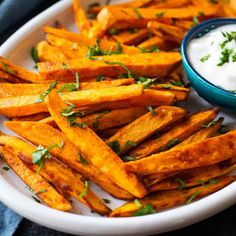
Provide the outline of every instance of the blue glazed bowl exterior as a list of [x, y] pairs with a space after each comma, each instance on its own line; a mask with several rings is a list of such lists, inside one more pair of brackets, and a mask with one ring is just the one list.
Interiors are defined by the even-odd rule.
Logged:
[[[208, 81], [199, 74], [192, 66], [188, 58], [187, 51], [188, 46], [190, 41], [193, 39], [201, 37], [207, 33], [211, 30], [224, 25], [232, 24], [236, 24], [236, 19], [226, 18], [215, 19], [206, 21], [196, 26], [189, 31], [184, 38], [181, 45], [181, 50], [183, 65], [185, 71], [187, 76], [191, 83], [193, 88], [196, 90], [199, 95], [211, 103], [227, 109], [236, 111], [236, 93], [228, 91], [216, 86]], [[235, 66], [235, 77], [236, 75], [236, 64]]]

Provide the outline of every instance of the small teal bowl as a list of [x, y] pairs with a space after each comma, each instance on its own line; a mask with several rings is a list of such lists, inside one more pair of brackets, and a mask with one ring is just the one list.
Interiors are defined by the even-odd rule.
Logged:
[[[215, 105], [219, 106], [228, 110], [236, 111], [236, 93], [225, 90], [215, 85], [208, 81], [197, 72], [193, 67], [190, 62], [188, 58], [187, 51], [189, 43], [192, 39], [199, 38], [210, 31], [220, 26], [232, 24], [236, 24], [236, 19], [228, 18], [221, 18], [205, 21], [192, 28], [186, 35], [183, 40], [181, 46], [181, 50], [183, 66], [186, 74], [192, 86], [196, 91], [199, 95], [209, 102]], [[236, 75], [236, 69], [235, 71], [235, 77]]]

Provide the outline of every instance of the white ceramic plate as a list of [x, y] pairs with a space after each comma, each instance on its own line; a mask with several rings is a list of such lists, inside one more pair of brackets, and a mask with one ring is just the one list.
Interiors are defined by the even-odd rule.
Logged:
[[[50, 208], [36, 202], [32, 199], [32, 193], [27, 190], [24, 183], [11, 171], [5, 172], [1, 167], [6, 166], [0, 160], [0, 200], [5, 204], [19, 214], [26, 218], [44, 226], [69, 233], [83, 235], [136, 235], [134, 236], [155, 234], [169, 231], [189, 225], [202, 220], [219, 212], [228, 207], [236, 202], [236, 182], [209, 196], [194, 203], [152, 215], [138, 217], [122, 218], [111, 218], [101, 217], [92, 213], [85, 207], [79, 203], [75, 203], [75, 210], [70, 213], [61, 212]], [[57, 20], [64, 24], [68, 29], [75, 30], [73, 19], [73, 14], [70, 0], [64, 0], [59, 2], [30, 21], [19, 30], [0, 47], [0, 55], [1, 55], [26, 68], [33, 70], [33, 63], [30, 54], [31, 48], [39, 41], [43, 39], [42, 28], [45, 25], [51, 25]], [[182, 105], [193, 111], [199, 110], [211, 106], [196, 95], [193, 91], [187, 103]], [[110, 207], [114, 208], [121, 205], [122, 201], [117, 200], [109, 196], [96, 186], [92, 188], [103, 198], [109, 198], [111, 201]], [[230, 113], [224, 113], [226, 120], [226, 124], [232, 127], [235, 126], [236, 114]], [[5, 129], [2, 125], [4, 118], [0, 116], [0, 129], [10, 134], [10, 131]], [[83, 0], [85, 7], [96, 1]], [[79, 210], [84, 215], [77, 215]]]

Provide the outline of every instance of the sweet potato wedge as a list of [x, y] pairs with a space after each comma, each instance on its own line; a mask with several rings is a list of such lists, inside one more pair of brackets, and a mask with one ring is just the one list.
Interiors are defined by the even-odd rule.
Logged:
[[[112, 195], [118, 198], [125, 199], [132, 199], [132, 195], [117, 186], [111, 181], [100, 171], [93, 165], [89, 161], [85, 161], [86, 164], [80, 162], [81, 157], [77, 155], [82, 152], [76, 148], [67, 138], [64, 134], [59, 131], [48, 125], [37, 122], [6, 122], [5, 125], [13, 131], [28, 140], [37, 145], [42, 145], [46, 147], [49, 147], [56, 143], [61, 143], [62, 139], [64, 142], [63, 149], [51, 149], [50, 153], [63, 163], [64, 163], [83, 175], [93, 181], [106, 191]], [[87, 160], [86, 154], [82, 153], [82, 156]]]
[[130, 30], [126, 31], [123, 31], [118, 34], [116, 34], [112, 36], [115, 40], [120, 42], [121, 43], [125, 45], [136, 45], [141, 42], [149, 36], [149, 30], [147, 29], [140, 29], [136, 31], [138, 32], [131, 32]]
[[55, 62], [46, 62], [38, 63], [38, 69], [40, 74], [40, 78], [45, 81], [51, 79], [57, 79], [58, 81], [71, 82], [72, 78], [74, 82], [74, 73], [78, 72], [81, 79], [91, 78], [97, 76], [102, 75], [110, 77], [117, 77], [125, 73], [130, 73], [130, 71], [138, 76], [154, 77], [159, 76], [165, 76], [169, 74], [175, 70], [179, 65], [181, 61], [181, 55], [177, 52], [160, 52], [158, 53], [144, 53], [132, 55], [128, 55], [124, 54], [105, 56], [97, 57], [96, 56], [97, 60], [91, 60], [88, 58], [76, 59], [68, 61], [67, 63]]
[[203, 12], [205, 17], [211, 17], [216, 16], [220, 6], [216, 4], [212, 4], [210, 8], [208, 7], [202, 7], [188, 6], [180, 8], [171, 9], [165, 8], [156, 9], [146, 8], [148, 9], [143, 8], [139, 8], [135, 9], [131, 8], [113, 8], [107, 7], [100, 11], [98, 15], [97, 14], [97, 19], [103, 30], [108, 30], [112, 28], [121, 29], [129, 29], [131, 24], [133, 28], [145, 28], [149, 21], [158, 21], [168, 23], [172, 22], [172, 18], [181, 19], [192, 19], [193, 16], [199, 16], [199, 11]]
[[13, 75], [6, 72], [0, 69], [0, 83], [27, 83], [27, 81], [22, 80], [15, 76], [13, 76]]
[[156, 85], [151, 85], [150, 88], [154, 90], [164, 91], [168, 91], [171, 92], [175, 95], [177, 100], [179, 101], [183, 101], [187, 100], [190, 90], [187, 88], [176, 86], [169, 84], [160, 84]]
[[[122, 86], [111, 88], [106, 88], [95, 90], [85, 90], [66, 93], [61, 94], [62, 99], [72, 103], [76, 106], [82, 107], [94, 105], [105, 102], [115, 102], [140, 96], [143, 92], [143, 88], [142, 85], [131, 85], [129, 86]], [[38, 103], [39, 95], [24, 95], [26, 96], [21, 96], [6, 98], [0, 98], [0, 113], [8, 117], [14, 117], [25, 116], [44, 112], [48, 112], [47, 106], [45, 101], [47, 101], [47, 96], [44, 101]]]
[[[235, 176], [226, 176], [218, 178], [218, 182], [214, 184], [209, 184], [207, 188], [204, 186], [200, 186], [187, 189], [184, 191], [174, 190], [159, 192], [146, 197], [140, 201], [143, 207], [147, 206], [147, 204], [151, 204], [155, 211], [159, 211], [180, 205], [191, 203], [194, 200], [199, 199], [217, 191], [223, 188], [227, 185], [231, 183], [235, 180]], [[134, 202], [129, 202], [131, 203], [127, 203], [116, 209], [110, 214], [110, 217], [120, 217], [133, 216], [137, 213], [140, 208], [138, 204]]]
[[[104, 205], [104, 203], [89, 189], [85, 195], [81, 198], [79, 193], [83, 192], [86, 187], [82, 181], [74, 175], [74, 173], [72, 169], [62, 164], [53, 158], [45, 159], [42, 170], [38, 173], [49, 182], [53, 184], [53, 185], [57, 190], [59, 192], [66, 196], [73, 197], [89, 207], [94, 211], [100, 213], [98, 214], [107, 215], [110, 211], [110, 209]], [[32, 163], [32, 157], [33, 153], [36, 149], [36, 147], [20, 139], [15, 137], [5, 136], [0, 136], [0, 143], [2, 144], [4, 143], [7, 148], [13, 149], [13, 153], [18, 157], [28, 166], [34, 171], [37, 172], [39, 166]]]
[[[151, 186], [149, 189], [150, 192], [152, 192], [164, 190], [168, 190], [180, 188], [186, 188], [195, 186], [200, 185], [205, 185], [205, 183], [212, 179], [225, 175], [236, 169], [236, 164], [233, 164], [229, 161], [231, 160], [227, 160], [213, 165], [192, 169], [176, 175]], [[182, 183], [182, 186], [178, 181], [179, 179]]]
[[[49, 40], [49, 36], [47, 36], [47, 41], [48, 39], [49, 43], [55, 46], [63, 47], [67, 48], [72, 49], [79, 52], [83, 51], [85, 57], [89, 49], [85, 47], [91, 46], [93, 47], [97, 42], [96, 38], [92, 38], [86, 37], [87, 36], [81, 34], [81, 35], [76, 33], [58, 29], [50, 27], [45, 27], [44, 30], [47, 33], [51, 35], [51, 37], [50, 35], [51, 40]], [[117, 43], [106, 40], [101, 39], [99, 43], [100, 50], [107, 51], [117, 52]], [[140, 52], [140, 50], [134, 47], [126, 46], [127, 45], [122, 45], [122, 53], [127, 54], [136, 54]], [[59, 38], [68, 40], [65, 44], [65, 40], [60, 42]], [[69, 47], [70, 40], [72, 43]], [[52, 36], [54, 36], [53, 40]]]
[[[214, 123], [214, 121], [211, 126], [204, 128], [201, 129], [188, 138], [181, 142], [175, 146], [171, 148], [172, 150], [197, 142], [202, 141], [208, 138], [216, 136], [218, 133], [218, 129], [219, 131], [222, 121], [223, 123], [223, 118], [219, 118], [219, 120]], [[174, 175], [178, 174], [180, 172], [172, 172], [168, 173], [159, 173], [148, 175], [143, 178], [145, 185], [146, 186], [148, 187], [157, 183], [165, 179]]]
[[38, 80], [38, 75], [23, 68], [14, 64], [6, 59], [0, 56], [0, 70], [1, 70], [7, 73], [24, 81], [35, 83], [40, 83], [39, 78]]
[[74, 14], [75, 22], [78, 28], [83, 35], [87, 35], [91, 27], [91, 23], [89, 21], [83, 8], [81, 7], [80, 0], [73, 0], [73, 4]]
[[167, 0], [163, 1], [157, 0], [153, 0], [149, 5], [148, 7], [153, 8], [178, 8], [186, 6], [191, 4], [191, 1], [187, 0], [178, 0], [180, 1], [172, 0]]
[[[7, 83], [1, 83], [0, 90], [0, 98], [17, 97], [15, 96], [32, 95], [41, 94], [47, 90], [50, 84], [23, 84], [19, 83], [15, 84]], [[103, 88], [116, 87], [124, 85], [129, 85], [134, 84], [134, 79], [130, 78], [128, 79], [120, 79], [108, 81], [94, 82], [81, 82], [79, 87], [78, 90], [84, 90], [99, 89]], [[55, 86], [56, 89], [63, 92], [68, 92], [67, 88], [68, 84], [67, 84], [61, 83], [63, 84], [57, 84], [57, 86]], [[74, 82], [73, 85], [77, 85]]]
[[60, 194], [43, 178], [39, 175], [37, 174], [28, 167], [21, 161], [19, 157], [15, 156], [10, 150], [5, 147], [0, 147], [0, 152], [3, 159], [13, 170], [24, 182], [41, 200], [49, 206], [55, 209], [63, 211], [67, 211], [71, 210], [72, 207], [70, 202], [68, 201]]
[[169, 149], [179, 143], [183, 140], [187, 138], [202, 128], [202, 126], [207, 124], [213, 120], [217, 115], [219, 111], [218, 109], [210, 109], [208, 110], [199, 112], [190, 116], [185, 120], [171, 129], [169, 132], [165, 133], [159, 137], [157, 138], [152, 138], [144, 142], [135, 149], [130, 153], [131, 156], [136, 155], [138, 160], [139, 159], [144, 158], [154, 153], [158, 153], [165, 150]]
[[[114, 183], [132, 194], [137, 197], [142, 197], [147, 193], [142, 183], [138, 180], [137, 176], [125, 171], [123, 167], [122, 161], [101, 139], [91, 130], [87, 127], [84, 128], [72, 126], [67, 122], [67, 118], [61, 115], [62, 110], [68, 107], [60, 98], [57, 93], [53, 92], [49, 96], [48, 103], [48, 107], [49, 111], [62, 131], [67, 135], [68, 139], [72, 141], [76, 147], [80, 149], [86, 156], [87, 159], [92, 163], [103, 173], [112, 181], [114, 181]], [[83, 139], [83, 142], [79, 141]]]
[[144, 174], [159, 173], [177, 171], [189, 169], [197, 167], [206, 166], [217, 163], [230, 158], [236, 155], [236, 130], [227, 133], [216, 137], [207, 139], [203, 141], [195, 143], [173, 150], [171, 150], [157, 154], [152, 155], [146, 158], [140, 160], [127, 163], [124, 166], [127, 171], [131, 171], [137, 173]]
[[32, 115], [26, 116], [17, 117], [11, 118], [11, 121], [39, 121], [43, 119], [47, 118], [51, 115], [50, 114], [46, 112], [47, 113], [40, 113]]
[[[120, 130], [107, 141], [108, 144], [114, 142], [118, 142], [120, 147], [120, 151], [122, 155], [123, 154], [128, 151], [135, 146], [136, 146], [145, 139], [150, 136], [154, 133], [161, 130], [167, 126], [173, 123], [182, 118], [186, 115], [186, 111], [181, 108], [169, 106], [161, 106], [153, 110], [153, 113], [149, 112], [140, 117]], [[134, 144], [128, 145], [129, 141]]]

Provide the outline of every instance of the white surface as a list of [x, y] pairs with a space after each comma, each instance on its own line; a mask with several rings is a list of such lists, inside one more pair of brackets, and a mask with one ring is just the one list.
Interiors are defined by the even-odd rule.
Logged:
[[[127, 235], [147, 235], [169, 231], [200, 221], [228, 207], [236, 202], [236, 182], [228, 186], [222, 190], [205, 198], [191, 204], [155, 214], [146, 216], [125, 218], [111, 218], [101, 217], [95, 214], [91, 214], [90, 211], [77, 202], [75, 205], [74, 213], [79, 209], [84, 215], [83, 216], [72, 213], [66, 213], [51, 209], [41, 204], [37, 203], [32, 199], [32, 195], [25, 187], [25, 185], [12, 171], [4, 172], [1, 167], [6, 165], [0, 161], [0, 200], [9, 207], [24, 217], [47, 227], [73, 234], [86, 235]], [[56, 20], [58, 20], [71, 29], [73, 29], [72, 13], [70, 1], [65, 0], [58, 3], [35, 18], [24, 26], [9, 39], [0, 49], [0, 55], [4, 56], [16, 63], [29, 69], [33, 69], [33, 63], [30, 57], [30, 50], [38, 41], [42, 39], [42, 26], [51, 24]], [[194, 93], [192, 93], [187, 103], [182, 104], [190, 109], [189, 110], [194, 111], [211, 106], [205, 102]], [[103, 198], [108, 198], [112, 200], [111, 207], [113, 208], [121, 204], [121, 201], [116, 200], [100, 190], [95, 186], [92, 188]], [[226, 125], [235, 126], [236, 114], [230, 113], [226, 114]], [[0, 125], [4, 119], [3, 116], [0, 120]], [[92, 1], [85, 0], [86, 4]], [[5, 128], [0, 126], [1, 130]]]
[[[236, 32], [236, 24], [231, 24], [229, 25], [225, 25], [217, 28], [207, 33], [203, 36], [199, 38], [191, 40], [188, 47], [188, 57], [192, 65], [198, 72], [201, 75], [207, 80], [216, 85], [227, 90], [236, 90], [236, 82], [235, 75], [236, 61], [234, 63], [231, 55], [229, 59], [229, 62], [219, 66], [218, 65], [222, 56], [221, 52], [225, 49], [233, 50], [232, 55], [236, 53], [236, 41], [232, 40], [225, 45], [224, 49], [221, 48], [221, 44], [227, 39], [223, 36], [222, 32], [227, 33]], [[206, 61], [201, 61], [202, 58], [207, 57], [205, 56], [209, 57]]]

